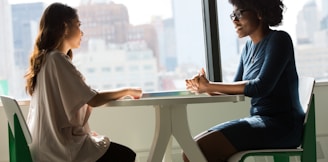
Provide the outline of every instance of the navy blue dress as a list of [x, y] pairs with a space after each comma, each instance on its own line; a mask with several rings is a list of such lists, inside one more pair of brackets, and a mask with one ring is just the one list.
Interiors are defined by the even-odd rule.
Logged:
[[295, 148], [300, 145], [302, 136], [304, 113], [299, 101], [298, 84], [298, 76], [295, 63], [293, 44], [289, 34], [283, 31], [279, 31], [273, 30], [262, 40], [257, 44], [253, 44], [251, 40], [247, 41], [241, 55], [241, 60], [234, 81], [249, 80], [249, 83], [245, 86], [244, 95], [251, 97], [250, 116], [245, 118], [226, 122], [210, 128], [210, 130], [217, 130], [223, 133], [239, 151], [250, 149], [277, 148]]

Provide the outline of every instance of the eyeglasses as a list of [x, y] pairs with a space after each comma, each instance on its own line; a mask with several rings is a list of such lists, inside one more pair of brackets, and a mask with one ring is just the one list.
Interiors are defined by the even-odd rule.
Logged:
[[237, 21], [241, 19], [243, 14], [243, 12], [248, 11], [247, 9], [239, 9], [241, 10], [232, 11], [234, 12], [230, 14], [230, 17], [232, 21], [236, 21], [235, 20]]

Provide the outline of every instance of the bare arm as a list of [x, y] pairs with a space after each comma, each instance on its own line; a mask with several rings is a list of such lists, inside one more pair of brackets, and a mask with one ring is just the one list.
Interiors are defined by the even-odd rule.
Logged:
[[211, 82], [205, 85], [204, 85], [206, 92], [207, 93], [212, 94], [216, 92], [219, 92], [225, 94], [244, 94], [244, 92], [245, 86], [248, 81], [237, 81], [239, 82], [229, 83], [215, 82]]
[[141, 97], [142, 95], [142, 90], [138, 88], [124, 88], [126, 89], [122, 89], [110, 91], [104, 91], [100, 92], [91, 99], [88, 103], [90, 106], [95, 107], [100, 106], [104, 104], [105, 104], [110, 101], [119, 99], [125, 96], [131, 96], [135, 99], [137, 99]]
[[187, 79], [186, 82], [186, 86], [189, 91], [196, 93], [207, 93], [211, 95], [214, 94], [221, 94], [219, 93], [228, 94], [242, 94], [244, 93], [245, 85], [246, 85], [248, 81], [240, 81], [232, 83], [213, 82], [209, 82], [205, 76], [205, 71], [202, 69], [200, 73], [198, 75], [191, 79]]

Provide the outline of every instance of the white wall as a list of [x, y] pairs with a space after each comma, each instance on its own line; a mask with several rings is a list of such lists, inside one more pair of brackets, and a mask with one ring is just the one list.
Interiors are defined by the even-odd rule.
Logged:
[[[113, 141], [121, 143], [130, 147], [136, 151], [140, 162], [146, 159], [152, 141], [155, 121], [154, 110], [152, 107], [143, 107], [113, 107], [109, 108], [105, 107], [94, 109], [90, 121], [91, 128], [101, 134], [104, 134], [110, 137]], [[221, 122], [245, 116], [248, 114], [249, 99], [247, 98], [245, 102], [231, 103], [197, 104], [188, 106], [188, 114], [191, 133], [193, 136], [214, 125]], [[314, 91], [315, 95], [316, 115], [317, 140], [319, 143], [318, 158], [318, 162], [328, 161], [328, 130], [326, 124], [328, 120], [327, 116], [328, 112], [326, 105], [328, 105], [328, 99], [325, 98], [328, 96], [328, 85], [321, 84], [316, 86]], [[0, 162], [8, 161], [8, 138], [6, 117], [3, 108], [0, 106]], [[179, 145], [174, 140], [173, 145], [173, 151], [178, 150], [176, 154], [180, 157]], [[24, 105], [22, 108], [25, 114], [26, 114], [28, 107]], [[182, 161], [178, 159], [172, 161]]]

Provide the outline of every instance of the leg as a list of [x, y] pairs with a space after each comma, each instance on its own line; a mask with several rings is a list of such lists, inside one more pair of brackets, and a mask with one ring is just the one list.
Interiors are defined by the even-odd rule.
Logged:
[[[236, 148], [234, 147], [222, 133], [218, 131], [206, 131], [195, 137], [195, 139], [201, 150], [206, 158], [208, 162], [223, 162], [227, 160], [231, 155], [237, 152]], [[183, 158], [185, 162], [189, 162], [188, 158], [183, 154]]]
[[99, 162], [134, 162], [136, 157], [136, 153], [129, 148], [125, 146], [112, 142], [111, 142], [109, 147], [107, 151], [101, 158], [96, 161]]

